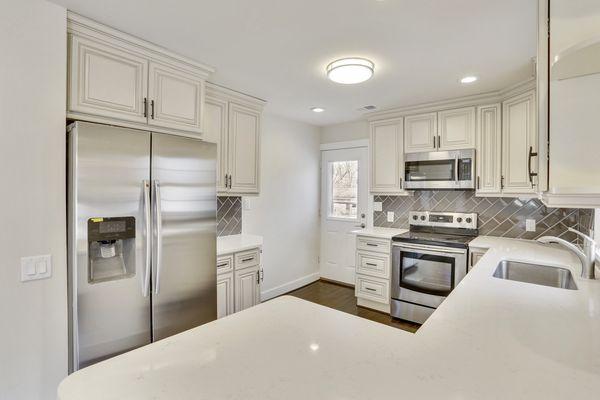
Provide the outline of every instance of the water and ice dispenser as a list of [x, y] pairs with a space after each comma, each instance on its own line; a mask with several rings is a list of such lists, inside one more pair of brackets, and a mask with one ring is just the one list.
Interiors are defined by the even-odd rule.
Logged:
[[94, 283], [127, 278], [135, 275], [135, 217], [103, 217], [101, 218], [89, 218], [88, 223], [88, 283]]

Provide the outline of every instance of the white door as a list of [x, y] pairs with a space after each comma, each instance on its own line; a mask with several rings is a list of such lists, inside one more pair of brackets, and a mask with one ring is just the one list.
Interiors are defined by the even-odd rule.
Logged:
[[355, 246], [356, 238], [352, 231], [360, 228], [361, 224], [367, 224], [368, 195], [367, 168], [367, 147], [322, 151], [321, 206], [321, 252], [320, 259], [321, 277], [350, 284], [355, 283]]
[[259, 188], [260, 130], [260, 120], [261, 112], [235, 103], [229, 103], [229, 141], [228, 145], [229, 181], [229, 191], [237, 193], [259, 193]]
[[202, 104], [204, 100], [204, 80], [198, 76], [152, 61], [149, 68], [149, 78], [148, 95], [150, 103], [149, 120], [150, 125], [187, 131], [200, 134], [202, 130]]
[[404, 135], [402, 118], [371, 122], [370, 127], [370, 141], [369, 145], [370, 151], [370, 189], [371, 193], [383, 193], [388, 194], [403, 193], [403, 187], [402, 183], [404, 176], [404, 148], [403, 141]]
[[260, 302], [259, 281], [259, 266], [247, 268], [235, 272], [235, 311], [238, 312], [251, 307], [259, 303]]
[[467, 107], [465, 108], [455, 109], [442, 111], [438, 113], [439, 134], [437, 147], [441, 151], [475, 148], [475, 107]]
[[437, 113], [433, 112], [434, 113], [429, 113], [409, 116], [405, 117], [405, 152], [408, 153], [415, 152], [434, 151], [436, 150], [437, 126]]
[[204, 125], [204, 140], [217, 144], [217, 192], [226, 192], [226, 178], [228, 166], [227, 162], [228, 142], [228, 105], [226, 101], [209, 96], [206, 96], [205, 100]]

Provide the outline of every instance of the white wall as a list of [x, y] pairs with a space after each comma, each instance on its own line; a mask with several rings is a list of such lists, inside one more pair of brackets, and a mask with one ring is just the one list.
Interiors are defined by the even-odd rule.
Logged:
[[[67, 374], [67, 321], [65, 184], [66, 10], [43, 0], [2, 0], [0, 19], [2, 30], [0, 37], [0, 177], [2, 184], [0, 208], [0, 314], [2, 321], [0, 332], [0, 399], [13, 400], [55, 399], [57, 383]], [[25, 283], [20, 283], [20, 257], [25, 256], [52, 254], [53, 275], [50, 279]]]
[[321, 143], [330, 143], [363, 139], [367, 139], [369, 137], [368, 126], [368, 122], [365, 120], [351, 122], [321, 127]]
[[246, 197], [252, 209], [243, 211], [243, 233], [263, 235], [264, 239], [262, 260], [265, 275], [262, 287], [262, 300], [268, 299], [307, 284], [319, 278], [318, 256], [319, 252], [319, 194], [320, 136], [318, 127], [266, 114], [263, 118], [261, 142], [261, 193], [259, 197]]

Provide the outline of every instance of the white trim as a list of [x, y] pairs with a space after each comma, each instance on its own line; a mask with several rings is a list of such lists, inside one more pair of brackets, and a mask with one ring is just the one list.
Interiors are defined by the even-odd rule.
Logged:
[[261, 302], [262, 302], [287, 293], [301, 287], [317, 281], [320, 279], [320, 272], [315, 272], [292, 281], [278, 286], [268, 290], [261, 292]]
[[345, 149], [354, 148], [368, 147], [369, 143], [369, 139], [361, 139], [357, 140], [347, 141], [328, 143], [320, 144], [320, 149], [321, 151]]

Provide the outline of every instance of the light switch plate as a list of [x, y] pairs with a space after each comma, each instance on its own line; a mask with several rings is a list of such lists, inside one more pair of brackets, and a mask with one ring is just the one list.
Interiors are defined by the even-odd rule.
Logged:
[[395, 215], [393, 211], [389, 211], [388, 213], [387, 211], [387, 222], [394, 222], [394, 219]]
[[526, 219], [526, 231], [529, 232], [535, 232], [536, 230], [536, 220], [534, 219]]
[[374, 202], [373, 205], [373, 210], [376, 211], [381, 212], [382, 210], [382, 202]]
[[21, 260], [21, 281], [24, 282], [34, 280], [44, 279], [52, 277], [52, 268], [51, 255], [40, 255], [42, 256], [22, 257]]
[[243, 210], [251, 210], [251, 202], [249, 198], [242, 198], [242, 206]]

